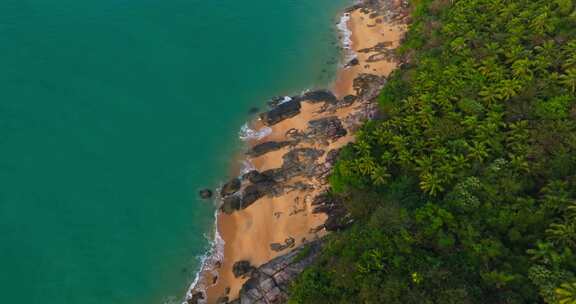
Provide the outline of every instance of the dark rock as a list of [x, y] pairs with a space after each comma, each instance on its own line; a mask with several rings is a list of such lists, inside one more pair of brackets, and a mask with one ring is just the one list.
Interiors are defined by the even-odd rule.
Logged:
[[201, 292], [195, 292], [190, 299], [187, 300], [187, 304], [197, 304], [202, 300], [205, 298], [203, 293]]
[[235, 193], [240, 189], [241, 185], [241, 181], [237, 178], [233, 178], [223, 186], [221, 192], [221, 196], [223, 197], [234, 194]]
[[327, 163], [332, 166], [336, 163], [337, 160], [340, 153], [341, 149], [333, 149], [328, 152], [326, 156], [326, 163]]
[[283, 244], [279, 243], [274, 243], [270, 244], [271, 251], [272, 250], [278, 252], [286, 249], [294, 247], [295, 243], [295, 239], [291, 237], [290, 237], [286, 239]]
[[313, 200], [311, 204], [312, 206], [316, 206], [321, 205], [331, 204], [333, 200], [331, 195], [328, 192], [324, 192], [316, 196]]
[[221, 209], [224, 213], [228, 214], [232, 214], [235, 210], [240, 210], [241, 206], [241, 199], [237, 196], [230, 196], [225, 198], [221, 207]]
[[242, 179], [246, 179], [249, 181], [254, 184], [256, 184], [273, 180], [271, 177], [256, 170], [252, 170], [244, 175]]
[[315, 103], [319, 102], [336, 103], [338, 100], [334, 94], [331, 91], [327, 90], [316, 90], [314, 91], [310, 91], [305, 93], [301, 96], [301, 100], [310, 102]]
[[296, 116], [300, 113], [301, 105], [299, 100], [293, 100], [281, 103], [271, 110], [267, 112], [260, 114], [260, 118], [266, 126], [271, 126], [278, 123], [283, 120]]
[[[353, 222], [344, 214], [343, 210], [337, 209], [333, 209], [330, 214], [324, 225], [326, 230], [329, 231], [338, 231], [346, 228]], [[335, 213], [334, 210], [339, 210]]]
[[353, 95], [346, 95], [341, 101], [339, 105], [342, 107], [349, 106], [353, 104], [357, 99], [357, 96]]
[[245, 188], [243, 192], [242, 197], [241, 209], [245, 209], [246, 208], [252, 204], [265, 195], [265, 193], [256, 185], [250, 185]]
[[356, 58], [354, 58], [348, 62], [345, 66], [346, 67], [350, 67], [355, 66], [359, 64], [359, 60]]
[[251, 107], [249, 110], [249, 114], [256, 114], [260, 111], [258, 107]]
[[276, 97], [272, 97], [267, 103], [267, 104], [270, 109], [272, 109], [283, 103], [291, 100], [295, 101], [299, 101], [300, 96], [290, 96], [292, 97], [286, 96], [274, 96]]
[[212, 197], [213, 193], [210, 189], [203, 189], [199, 191], [199, 196], [203, 199], [208, 199]]
[[244, 261], [238, 261], [233, 264], [233, 273], [236, 278], [240, 277], [244, 277], [248, 275], [254, 270], [255, 270], [255, 267], [251, 265], [249, 261], [248, 261], [242, 260]]
[[353, 80], [353, 87], [356, 92], [356, 94], [361, 100], [370, 101], [375, 98], [379, 95], [382, 88], [386, 82], [386, 77], [368, 74], [361, 74]]
[[287, 141], [282, 141], [278, 142], [274, 141], [269, 141], [271, 142], [265, 142], [252, 147], [246, 154], [251, 157], [257, 157], [265, 154], [269, 152], [275, 151], [287, 146], [291, 143]]
[[216, 302], [216, 304], [228, 304], [229, 302], [229, 298], [226, 296], [222, 296], [224, 297], [219, 297]]
[[240, 291], [240, 299], [239, 303], [245, 304], [276, 303], [285, 303], [288, 298], [287, 291], [291, 282], [307, 267], [311, 264], [318, 255], [320, 251], [321, 245], [320, 241], [314, 241], [305, 246], [300, 247], [287, 254], [278, 257], [252, 271], [249, 280], [245, 282]]
[[308, 123], [310, 131], [314, 135], [332, 140], [336, 140], [341, 137], [347, 135], [347, 131], [343, 126], [341, 121], [336, 116], [332, 116], [319, 119], [309, 121]]
[[293, 149], [282, 156], [283, 160], [283, 164], [297, 163], [301, 163], [312, 162], [316, 160], [324, 154], [324, 151], [318, 149], [310, 148], [297, 148]]

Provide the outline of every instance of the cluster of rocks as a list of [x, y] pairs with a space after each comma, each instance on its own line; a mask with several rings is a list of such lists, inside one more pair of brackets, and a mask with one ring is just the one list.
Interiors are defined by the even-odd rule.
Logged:
[[249, 280], [241, 287], [239, 299], [228, 303], [232, 304], [259, 304], [284, 303], [287, 301], [289, 284], [307, 267], [308, 267], [319, 254], [321, 247], [321, 241], [315, 241], [300, 247], [285, 255], [278, 257], [259, 267], [251, 271]]
[[280, 186], [270, 175], [253, 170], [242, 176], [242, 179], [234, 178], [223, 186], [221, 193], [222, 199], [223, 199], [221, 209], [224, 213], [229, 214], [233, 213], [235, 211], [247, 208], [259, 199], [267, 195], [279, 195], [282, 191]]
[[260, 114], [260, 118], [263, 123], [267, 126], [271, 126], [276, 124], [284, 120], [295, 116], [299, 114], [301, 109], [300, 101], [296, 99], [292, 99], [292, 100], [280, 103], [273, 108], [269, 111]]
[[329, 90], [314, 90], [303, 93], [302, 95], [289, 97], [273, 97], [267, 104], [272, 108], [268, 111], [260, 114], [259, 117], [266, 126], [272, 126], [284, 120], [295, 116], [299, 114], [301, 109], [301, 102], [316, 103], [324, 102], [327, 105], [336, 105], [340, 102], [336, 96]]
[[247, 208], [259, 199], [265, 196], [278, 196], [284, 193], [286, 189], [291, 189], [295, 186], [286, 184], [291, 179], [298, 176], [315, 177], [318, 173], [319, 165], [317, 161], [324, 154], [323, 150], [311, 148], [296, 148], [289, 151], [282, 156], [283, 162], [281, 167], [267, 170], [262, 172], [254, 170], [247, 173], [240, 178], [233, 178], [223, 186], [220, 192], [222, 199], [221, 210], [228, 215], [235, 211]]

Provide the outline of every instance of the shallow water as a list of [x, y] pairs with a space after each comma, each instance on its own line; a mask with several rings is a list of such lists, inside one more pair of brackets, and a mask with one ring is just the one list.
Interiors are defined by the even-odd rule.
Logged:
[[3, 0], [0, 4], [0, 280], [2, 303], [107, 304], [158, 303], [182, 297], [199, 266], [198, 256], [205, 252], [214, 218], [212, 204], [197, 199], [197, 191], [203, 187], [215, 187], [233, 165], [231, 157], [239, 145], [238, 130], [249, 117], [250, 107], [263, 107], [267, 97], [299, 92], [305, 88], [324, 85], [330, 81], [336, 67], [335, 14], [346, 4], [346, 0], [203, 1], [193, 0], [91, 0]]

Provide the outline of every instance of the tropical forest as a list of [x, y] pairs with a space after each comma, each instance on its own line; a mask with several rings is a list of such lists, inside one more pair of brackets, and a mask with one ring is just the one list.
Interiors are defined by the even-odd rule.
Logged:
[[411, 0], [411, 21], [408, 33], [397, 53], [403, 64], [389, 78], [379, 97], [380, 117], [366, 123], [358, 133], [356, 142], [344, 148], [330, 178], [332, 196], [342, 201], [347, 211], [347, 227], [328, 236], [318, 259], [290, 286], [291, 303], [369, 303], [373, 304], [482, 303], [576, 303], [576, 2], [571, 0]]

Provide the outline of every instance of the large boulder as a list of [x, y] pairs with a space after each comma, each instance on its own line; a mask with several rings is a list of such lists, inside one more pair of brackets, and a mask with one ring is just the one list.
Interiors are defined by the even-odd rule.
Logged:
[[357, 96], [353, 95], [346, 95], [346, 96], [342, 98], [343, 99], [339, 102], [339, 106], [344, 107], [352, 105], [357, 99]]
[[241, 182], [240, 179], [236, 178], [233, 178], [222, 187], [221, 192], [221, 196], [223, 197], [231, 195], [235, 193], [239, 190], [241, 186]]
[[320, 102], [333, 103], [333, 104], [338, 102], [338, 100], [334, 94], [331, 91], [327, 90], [316, 90], [314, 91], [310, 91], [305, 93], [300, 97], [302, 101], [306, 101], [314, 103]]
[[246, 154], [251, 157], [257, 157], [265, 154], [269, 152], [275, 151], [287, 146], [291, 143], [287, 141], [282, 141], [278, 142], [274, 141], [268, 141], [270, 142], [266, 142], [256, 145], [249, 150]]
[[242, 277], [246, 277], [248, 275], [254, 270], [255, 270], [255, 267], [251, 265], [249, 261], [241, 260], [243, 261], [238, 261], [233, 264], [233, 273], [236, 278]]
[[242, 209], [241, 208], [241, 199], [237, 196], [230, 196], [225, 198], [221, 207], [221, 209], [224, 213], [228, 214], [232, 214], [234, 211]]
[[347, 135], [347, 132], [339, 118], [335, 116], [327, 117], [309, 121], [308, 124], [312, 134], [315, 136], [324, 138], [332, 140], [336, 140], [341, 137]]
[[213, 194], [211, 190], [209, 189], [203, 189], [199, 191], [199, 196], [203, 199], [207, 199], [211, 198]]
[[272, 177], [262, 173], [256, 170], [252, 170], [244, 175], [243, 179], [247, 180], [254, 184], [256, 184], [268, 181], [273, 181]]
[[270, 126], [274, 125], [288, 118], [294, 117], [300, 113], [301, 105], [299, 100], [294, 99], [289, 101], [278, 104], [275, 108], [267, 112], [260, 114], [260, 118], [266, 126]]
[[242, 194], [242, 199], [241, 208], [244, 209], [251, 205], [252, 204], [265, 195], [265, 191], [264, 193], [257, 185], [248, 185], [244, 190]]

